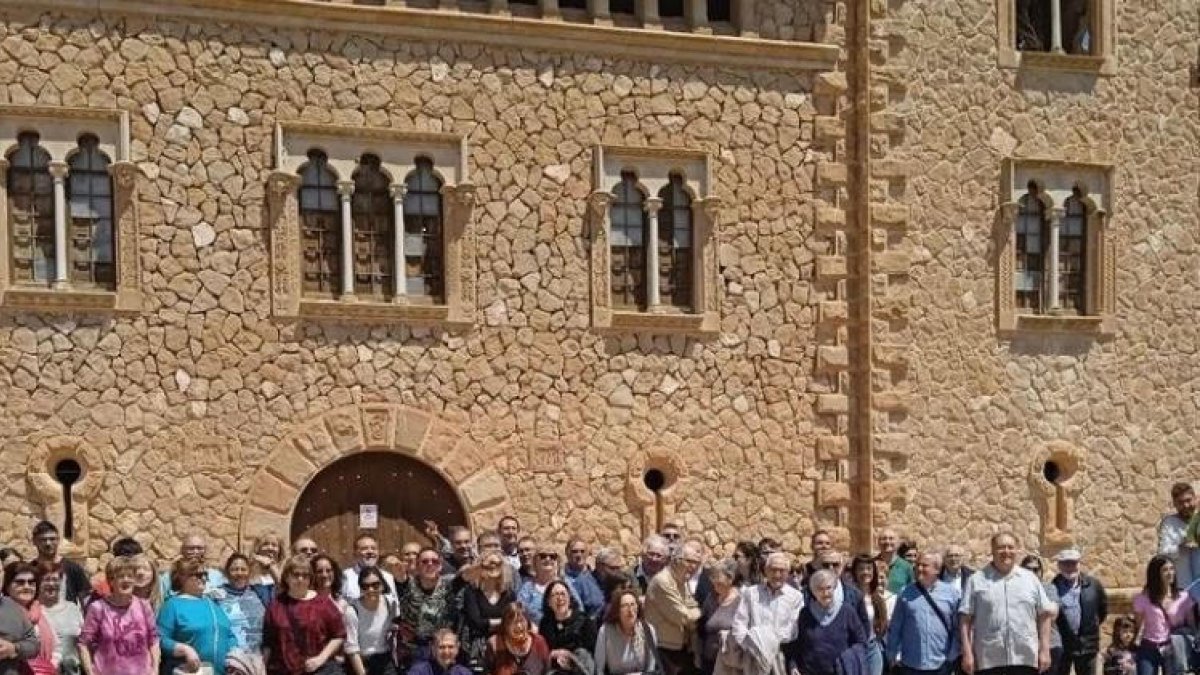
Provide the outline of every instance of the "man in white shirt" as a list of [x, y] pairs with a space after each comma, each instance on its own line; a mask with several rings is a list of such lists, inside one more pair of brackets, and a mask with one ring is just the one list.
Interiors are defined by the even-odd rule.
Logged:
[[1176, 513], [1165, 515], [1158, 527], [1158, 553], [1171, 557], [1175, 565], [1177, 585], [1181, 589], [1189, 586], [1200, 570], [1192, 569], [1192, 556], [1196, 549], [1196, 542], [1188, 541], [1186, 535], [1188, 523], [1195, 513], [1196, 503], [1195, 491], [1190, 483], [1180, 482], [1172, 486], [1171, 493], [1172, 500]]
[[[361, 594], [358, 582], [359, 572], [369, 567], [379, 567], [379, 548], [376, 540], [371, 534], [360, 534], [355, 541], [356, 560], [354, 565], [349, 567], [343, 571], [342, 595], [347, 601], [357, 599]], [[397, 597], [394, 577], [388, 572], [379, 568], [385, 583], [390, 591], [392, 597]]]
[[791, 559], [786, 553], [778, 552], [770, 555], [765, 562], [764, 582], [741, 590], [741, 599], [731, 629], [731, 638], [744, 649], [748, 660], [746, 672], [767, 673], [774, 675], [785, 675], [787, 671], [781, 645], [797, 639], [799, 614], [804, 602], [802, 593], [786, 583], [791, 570]]
[[961, 669], [968, 675], [1034, 675], [1048, 670], [1051, 664], [1050, 649], [1051, 624], [1057, 613], [1057, 607], [1049, 598], [1040, 580], [1032, 573], [1016, 565], [1017, 543], [1013, 534], [1001, 533], [992, 537], [992, 562], [972, 575], [968, 581], [959, 610], [962, 651]]

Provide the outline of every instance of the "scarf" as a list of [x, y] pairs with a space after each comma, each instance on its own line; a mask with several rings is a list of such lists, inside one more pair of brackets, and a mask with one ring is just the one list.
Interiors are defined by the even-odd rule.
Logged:
[[52, 627], [43, 611], [40, 603], [35, 600], [26, 611], [26, 616], [36, 629], [40, 647], [38, 655], [27, 662], [35, 675], [55, 675], [57, 670], [52, 661], [52, 656], [57, 648], [57, 639]]
[[837, 617], [844, 603], [844, 593], [841, 588], [841, 583], [838, 581], [830, 606], [827, 608], [822, 607], [819, 602], [814, 601], [808, 606], [821, 627], [827, 627]]

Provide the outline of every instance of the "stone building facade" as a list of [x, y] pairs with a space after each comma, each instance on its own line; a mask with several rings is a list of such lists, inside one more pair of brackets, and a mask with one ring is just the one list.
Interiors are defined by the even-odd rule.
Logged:
[[299, 0], [67, 0], [46, 11], [36, 3], [0, 0], [0, 135], [6, 159], [0, 231], [0, 440], [6, 460], [0, 529], [15, 537], [43, 515], [65, 524], [78, 555], [96, 560], [114, 536], [136, 532], [169, 557], [184, 532], [203, 529], [227, 552], [267, 530], [315, 534], [337, 550], [361, 527], [377, 530], [391, 549], [428, 519], [487, 527], [511, 512], [537, 537], [562, 539], [572, 532], [634, 550], [644, 534], [669, 518], [717, 546], [778, 532], [789, 549], [803, 552], [814, 529], [829, 528], [844, 545], [866, 549], [876, 527], [894, 524], [926, 542], [963, 541], [982, 554], [991, 532], [1012, 529], [1032, 551], [1081, 545], [1101, 572], [1132, 586], [1171, 481], [1195, 474], [1196, 274], [1200, 121], [1196, 101], [1197, 28], [1170, 2], [1150, 10], [1098, 0], [1071, 2], [1047, 23], [1022, 1], [824, 0], [358, 3]]

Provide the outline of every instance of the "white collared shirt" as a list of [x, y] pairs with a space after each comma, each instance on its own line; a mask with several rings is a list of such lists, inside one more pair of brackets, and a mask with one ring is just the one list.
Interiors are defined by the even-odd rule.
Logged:
[[1050, 599], [1041, 581], [1031, 572], [1016, 565], [1007, 575], [1001, 575], [991, 563], [971, 576], [967, 583], [959, 610], [960, 614], [972, 616], [972, 646], [976, 671], [1008, 666], [1037, 667], [1039, 646], [1038, 619], [1040, 614], [1055, 611], [1057, 607]]
[[739, 644], [743, 644], [750, 629], [766, 626], [773, 627], [781, 644], [795, 640], [798, 634], [800, 610], [804, 607], [803, 593], [785, 583], [778, 591], [772, 591], [764, 582], [740, 590], [741, 597], [731, 630], [732, 637]]

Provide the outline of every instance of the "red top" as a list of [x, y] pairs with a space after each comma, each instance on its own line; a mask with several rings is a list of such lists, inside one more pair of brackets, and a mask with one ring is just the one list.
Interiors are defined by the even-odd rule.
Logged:
[[267, 672], [273, 675], [289, 675], [305, 673], [304, 662], [322, 651], [331, 640], [346, 638], [345, 626], [341, 612], [330, 596], [320, 595], [308, 600], [296, 600], [287, 595], [282, 595], [267, 608], [264, 620], [263, 648], [269, 649], [269, 658], [266, 664]]
[[503, 641], [496, 635], [489, 637], [487, 654], [485, 660], [489, 666], [491, 675], [543, 675], [550, 670], [550, 650], [544, 638], [540, 634], [530, 633], [532, 644], [528, 653], [522, 657], [518, 657], [507, 650]]

